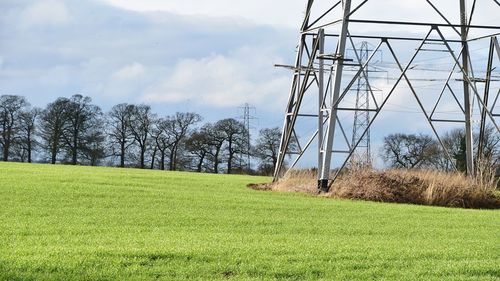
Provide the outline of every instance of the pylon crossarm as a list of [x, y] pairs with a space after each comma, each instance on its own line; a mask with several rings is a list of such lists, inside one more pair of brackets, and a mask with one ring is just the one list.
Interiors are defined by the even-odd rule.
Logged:
[[484, 25], [452, 24], [439, 23], [421, 22], [396, 21], [367, 20], [361, 19], [350, 19], [349, 21], [350, 23], [369, 24], [387, 25], [414, 26], [431, 26], [451, 28], [454, 27], [466, 27], [474, 29], [491, 30], [499, 30], [500, 26], [488, 25]]
[[[393, 40], [408, 41], [416, 41], [420, 42], [421, 38], [414, 37], [394, 36], [372, 36], [374, 35], [351, 34], [349, 37], [356, 39], [371, 39], [378, 40], [382, 38], [393, 41]], [[427, 42], [442, 42], [442, 40], [440, 39], [428, 38]], [[454, 43], [460, 43], [463, 41], [451, 39], [446, 39], [447, 42]], [[337, 34], [325, 34], [326, 37], [339, 37], [339, 35]], [[492, 36], [491, 34], [486, 36], [484, 38]], [[310, 33], [308, 33], [308, 35], [313, 35]]]

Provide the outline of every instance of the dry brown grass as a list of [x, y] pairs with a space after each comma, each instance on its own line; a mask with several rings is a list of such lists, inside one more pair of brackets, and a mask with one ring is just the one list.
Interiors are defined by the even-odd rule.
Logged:
[[276, 191], [285, 192], [304, 192], [313, 194], [317, 194], [317, 172], [314, 170], [292, 170], [287, 173], [282, 179], [275, 183], [271, 186], [272, 190]]
[[[494, 171], [489, 171], [478, 169], [479, 176], [474, 180], [459, 173], [447, 173], [435, 171], [413, 170], [394, 170], [378, 171], [363, 169], [346, 171], [335, 182], [327, 196], [331, 197], [384, 202], [390, 202], [468, 208], [500, 208], [500, 199], [495, 194], [497, 181], [494, 177]], [[317, 186], [316, 173], [313, 169], [289, 172], [283, 179], [267, 188], [275, 191], [288, 192], [304, 192], [317, 195]]]

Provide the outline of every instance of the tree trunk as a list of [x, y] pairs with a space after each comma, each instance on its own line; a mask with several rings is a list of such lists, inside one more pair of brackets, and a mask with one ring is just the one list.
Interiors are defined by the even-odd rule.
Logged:
[[173, 171], [176, 171], [177, 169], [177, 151], [178, 153], [177, 145], [176, 145], [173, 151]]
[[215, 157], [214, 162], [214, 173], [217, 174], [218, 174], [219, 158], [220, 148], [217, 148], [216, 152], [214, 156]]
[[205, 154], [202, 154], [202, 156], [200, 156], [200, 159], [197, 166], [197, 172], [200, 173], [202, 172], [202, 168], [204, 159], [205, 158]]
[[120, 167], [123, 168], [125, 167], [125, 142], [121, 142], [120, 145]]
[[94, 167], [95, 165], [96, 167], [97, 161], [96, 157], [91, 156], [90, 159], [91, 157], [90, 162], [90, 166]]
[[54, 141], [53, 139], [53, 143], [51, 149], [51, 164], [55, 164], [56, 163], [57, 153], [57, 148], [58, 144], [55, 139]]
[[73, 148], [72, 151], [72, 160], [71, 164], [74, 165], [78, 164], [77, 163], [77, 153], [76, 148]]
[[161, 153], [160, 168], [163, 172], [165, 169], [165, 150], [160, 150]]
[[231, 174], [232, 168], [232, 161], [234, 157], [234, 154], [232, 153], [230, 153], [228, 159], [228, 167], [227, 174]]
[[157, 148], [154, 148], [151, 161], [151, 165], [150, 167], [152, 171], [154, 169], [155, 159], [157, 151]]
[[176, 161], [177, 163], [177, 153], [179, 144], [174, 142], [171, 153], [170, 164], [170, 169], [171, 171], [175, 171], [177, 168]]
[[6, 143], [3, 148], [3, 161], [7, 162], [8, 160], [9, 152], [9, 148], [10, 144], [6, 142]]
[[56, 151], [53, 150], [51, 154], [51, 164], [56, 164], [56, 159], [57, 155]]
[[227, 174], [231, 174], [232, 168], [232, 162], [234, 157], [234, 153], [232, 151], [232, 145], [233, 143], [231, 137], [228, 141], [228, 148], [229, 152], [228, 163], [228, 169]]
[[32, 148], [31, 137], [32, 136], [28, 135], [27, 142], [27, 153], [28, 163], [32, 163]]
[[24, 163], [26, 159], [26, 155], [27, 151], [24, 149], [20, 150], [22, 151], [21, 154], [21, 162]]
[[143, 147], [141, 148], [140, 159], [140, 168], [143, 169], [145, 168], [145, 148]]
[[74, 128], [75, 131], [73, 135], [73, 145], [71, 148], [72, 156], [72, 160], [71, 164], [74, 165], [78, 164], [77, 163], [77, 155], [78, 137], [78, 133], [77, 128]]
[[6, 132], [6, 134], [4, 134], [4, 138], [3, 155], [3, 161], [7, 162], [9, 159], [9, 154], [11, 142], [12, 130], [11, 128], [8, 128]]
[[170, 171], [174, 171], [174, 154], [173, 150], [172, 150], [169, 156], [169, 169]]

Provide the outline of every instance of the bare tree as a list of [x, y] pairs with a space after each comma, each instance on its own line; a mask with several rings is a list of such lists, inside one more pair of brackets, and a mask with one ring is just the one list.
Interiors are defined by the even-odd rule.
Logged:
[[2, 147], [2, 161], [9, 161], [9, 155], [11, 147], [13, 143], [18, 136], [18, 133], [20, 125], [20, 116], [24, 109], [28, 104], [24, 97], [19, 96], [15, 95], [2, 95], [0, 98], [0, 144]]
[[84, 139], [88, 138], [87, 134], [95, 134], [94, 128], [96, 124], [95, 119], [99, 118], [102, 114], [101, 110], [98, 106], [91, 104], [92, 101], [90, 97], [84, 97], [81, 95], [73, 95], [70, 99], [66, 109], [67, 113], [67, 128], [64, 132], [63, 136], [65, 140], [69, 155], [71, 156], [71, 164], [77, 165], [79, 152], [85, 149], [84, 144], [85, 144]]
[[454, 163], [450, 163], [450, 160], [445, 153], [441, 153], [442, 162], [443, 164], [442, 169], [447, 170], [452, 170], [454, 165], [459, 171], [465, 172], [467, 168], [466, 159], [465, 129], [455, 129], [445, 133], [442, 139], [444, 146], [454, 161]]
[[218, 121], [215, 125], [217, 131], [221, 132], [226, 142], [227, 160], [227, 173], [230, 174], [233, 169], [233, 162], [237, 156], [241, 152], [246, 152], [247, 147], [246, 143], [247, 141], [246, 134], [246, 129], [243, 123], [234, 119], [231, 118]]
[[150, 141], [148, 145], [148, 149], [146, 150], [150, 151], [151, 158], [150, 159], [150, 169], [154, 170], [156, 162], [156, 156], [159, 150], [158, 147], [157, 143], [154, 141]]
[[55, 102], [49, 103], [42, 113], [40, 119], [40, 134], [44, 148], [48, 151], [51, 163], [56, 164], [58, 154], [63, 147], [64, 141], [63, 137], [68, 123], [67, 110], [69, 106], [70, 100], [66, 98], [58, 98]]
[[41, 109], [37, 108], [32, 108], [24, 110], [19, 117], [20, 122], [19, 133], [19, 138], [18, 145], [19, 143], [19, 148], [22, 152], [22, 161], [24, 161], [25, 157], [28, 163], [32, 163], [32, 154], [35, 149], [36, 145], [35, 132], [38, 118], [42, 111]]
[[189, 133], [190, 133], [191, 127], [201, 121], [201, 116], [195, 113], [181, 113], [177, 112], [175, 115], [167, 118], [165, 123], [166, 127], [166, 134], [169, 135], [171, 140], [169, 160], [169, 169], [173, 171], [177, 169], [178, 156], [179, 150], [181, 146], [186, 139]]
[[120, 159], [119, 167], [125, 167], [125, 159], [128, 148], [133, 144], [135, 140], [132, 132], [130, 124], [131, 120], [131, 115], [133, 112], [135, 106], [123, 103], [121, 104], [115, 105], [107, 115], [108, 117], [108, 130], [107, 134], [110, 139], [111, 145], [113, 148], [117, 148]]
[[[479, 134], [475, 132], [474, 141], [474, 161], [487, 161], [491, 162], [490, 165], [498, 165], [500, 161], [500, 135], [494, 127], [489, 126], [486, 127], [483, 142], [483, 154], [479, 155], [478, 151], [479, 143]], [[466, 161], [465, 132], [463, 128], [459, 128], [447, 132], [442, 139], [445, 147], [453, 158], [456, 168], [460, 171], [465, 172], [467, 168]], [[445, 168], [453, 167], [443, 152], [442, 157], [442, 162], [446, 162]]]
[[273, 169], [276, 165], [279, 152], [279, 148], [281, 139], [281, 132], [280, 128], [276, 127], [277, 128], [264, 129], [260, 130], [258, 139], [254, 148], [254, 153], [261, 161], [261, 170], [266, 170], [264, 174], [269, 174], [273, 172]]
[[204, 163], [211, 151], [212, 147], [211, 147], [209, 135], [210, 135], [209, 130], [206, 130], [210, 127], [206, 125], [200, 129], [192, 133], [188, 140], [187, 139], [186, 144], [188, 151], [196, 157], [196, 172], [202, 172]]
[[139, 167], [144, 170], [145, 166], [145, 155], [148, 148], [149, 143], [150, 139], [150, 135], [154, 119], [154, 115], [151, 110], [151, 107], [147, 105], [134, 105], [131, 112], [129, 122], [132, 135], [139, 150]]
[[421, 135], [409, 134], [393, 134], [384, 138], [383, 153], [383, 157], [392, 167], [409, 169], [416, 168], [422, 168], [435, 166], [436, 157], [437, 159], [440, 154], [439, 146], [436, 140], [427, 135], [419, 134]]
[[106, 142], [105, 123], [103, 119], [103, 114], [99, 111], [93, 118], [89, 119], [89, 126], [85, 133], [81, 138], [81, 156], [86, 160], [89, 165], [94, 166], [99, 165], [101, 161], [109, 155], [106, 148]]
[[159, 161], [161, 170], [165, 170], [165, 166], [166, 158], [168, 151], [172, 144], [172, 138], [167, 132], [168, 123], [169, 121], [163, 118], [159, 118], [154, 122], [154, 126], [151, 135], [155, 142], [160, 157]]
[[[498, 165], [500, 162], [500, 134], [495, 127], [491, 126], [486, 126], [484, 133], [483, 146], [482, 150], [483, 150], [482, 155], [477, 156], [483, 160], [489, 159], [492, 165]], [[479, 133], [475, 137], [476, 142], [475, 147], [476, 145], [476, 151], [478, 151], [479, 143]]]
[[210, 150], [206, 158], [212, 162], [212, 166], [211, 168], [212, 172], [216, 174], [219, 173], [219, 168], [221, 161], [221, 154], [223, 153], [222, 149], [225, 142], [225, 135], [220, 126], [217, 126], [213, 124], [207, 123], [200, 130], [205, 133], [205, 137], [207, 140], [208, 145], [209, 143]]

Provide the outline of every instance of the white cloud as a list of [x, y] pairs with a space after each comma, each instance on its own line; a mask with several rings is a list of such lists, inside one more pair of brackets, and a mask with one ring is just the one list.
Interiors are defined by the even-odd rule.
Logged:
[[64, 2], [56, 0], [44, 0], [42, 1], [38, 1], [24, 9], [21, 14], [22, 23], [27, 26], [52, 25], [58, 25], [68, 23], [70, 20], [70, 14]]
[[122, 80], [133, 79], [138, 77], [142, 75], [146, 72], [146, 68], [141, 64], [136, 62], [136, 63], [131, 64], [124, 67], [115, 72], [112, 76], [113, 79]]
[[144, 0], [140, 1], [132, 0], [103, 0], [103, 1], [122, 8], [139, 11], [166, 11], [184, 15], [201, 15], [214, 17], [237, 18], [251, 21], [256, 23], [286, 26], [299, 27], [303, 16], [302, 14], [306, 3], [302, 0], [276, 0], [270, 1], [266, 0], [252, 1], [216, 0], [207, 1], [193, 0], [171, 0], [167, 1], [159, 0]]
[[[215, 18], [204, 16], [183, 16], [166, 12], [147, 14], [120, 9], [101, 3], [97, 0], [85, 1], [49, 0], [11, 0], [4, 2], [0, 0], [0, 9], [7, 11], [0, 19], [1, 54], [5, 61], [0, 72], [0, 81], [6, 91], [26, 96], [34, 103], [42, 106], [55, 97], [81, 93], [91, 96], [105, 107], [119, 102], [145, 102], [145, 96], [156, 105], [164, 107], [196, 104], [204, 106], [190, 110], [211, 110], [207, 105], [213, 105], [218, 109], [205, 114], [215, 116], [245, 102], [265, 104], [268, 109], [267, 96], [281, 96], [286, 99], [290, 79], [288, 73], [273, 69], [273, 63], [283, 63], [281, 57], [289, 57], [291, 62], [296, 35], [294, 31], [244, 23], [238, 20]], [[272, 106], [282, 109], [284, 103], [274, 102]], [[170, 105], [166, 101], [182, 101]], [[55, 26], [65, 22], [69, 24]]]
[[39, 80], [42, 85], [50, 87], [65, 86], [71, 81], [71, 77], [75, 74], [74, 67], [67, 65], [61, 65], [59, 66], [55, 66], [45, 71], [39, 76]]
[[[269, 108], [281, 108], [287, 95], [286, 91], [290, 82], [289, 75], [278, 75], [278, 71], [273, 69], [272, 64], [281, 60], [264, 50], [245, 47], [229, 56], [213, 55], [200, 59], [184, 59], [176, 65], [171, 75], [146, 92], [145, 101], [152, 102], [172, 103], [190, 101], [198, 105], [210, 106], [219, 108], [226, 107], [235, 107], [247, 102], [257, 106]], [[259, 54], [258, 58], [255, 54]]]
[[[200, 15], [214, 17], [229, 18], [276, 26], [284, 26], [298, 29], [301, 25], [303, 19], [307, 1], [301, 0], [255, 0], [251, 1], [217, 0], [206, 1], [194, 0], [144, 0], [140, 1], [134, 0], [100, 0], [106, 3], [125, 9], [144, 12], [159, 11], [165, 11], [182, 15], [196, 16]], [[425, 1], [411, 1], [391, 0], [377, 1], [373, 0], [365, 3], [352, 17], [358, 19], [366, 19], [392, 21], [432, 22], [443, 23], [445, 22], [439, 14]], [[474, 24], [492, 24], [498, 21], [498, 7], [493, 1], [478, 1], [475, 10]], [[425, 34], [429, 28], [401, 26], [393, 26], [369, 24], [351, 24], [351, 31], [367, 33], [386, 31], [391, 32], [401, 31], [414, 33], [418, 31]], [[454, 23], [459, 24], [460, 19], [459, 2], [455, 0], [434, 0], [433, 3], [447, 19]], [[330, 0], [314, 0], [311, 16], [316, 19], [336, 3]], [[342, 10], [340, 5], [328, 15], [318, 22], [318, 25], [328, 23], [340, 18]], [[362, 0], [352, 0], [352, 9], [365, 2]], [[454, 34], [452, 29], [442, 28], [445, 34]], [[469, 11], [472, 6], [473, 0], [466, 0]], [[485, 35], [472, 30], [471, 36]], [[327, 27], [327, 32], [338, 33], [335, 26], [330, 32]]]

